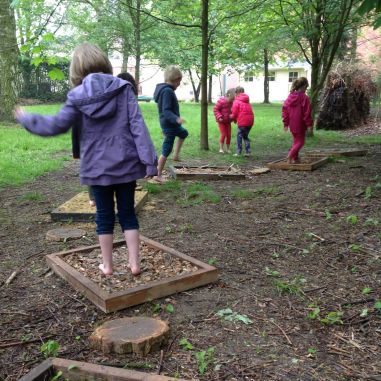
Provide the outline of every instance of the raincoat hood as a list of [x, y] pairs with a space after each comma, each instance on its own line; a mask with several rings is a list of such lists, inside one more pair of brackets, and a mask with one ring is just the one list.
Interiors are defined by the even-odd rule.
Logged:
[[166, 83], [159, 83], [161, 84], [157, 84], [154, 93], [154, 99], [157, 104], [161, 95], [163, 90], [167, 88], [171, 88], [169, 89], [173, 90], [173, 88], [170, 84]]
[[75, 105], [82, 113], [93, 119], [108, 118], [116, 112], [117, 108], [117, 96], [129, 83], [121, 79], [108, 74], [98, 73], [93, 73], [86, 76], [80, 85], [71, 90], [68, 94], [68, 101]]
[[297, 91], [293, 91], [295, 92], [290, 93], [284, 104], [285, 107], [294, 107], [298, 105], [299, 104], [301, 104], [304, 98], [304, 92]]
[[239, 93], [241, 94], [237, 94], [235, 98], [237, 100], [245, 103], [249, 103], [249, 97], [248, 95], [244, 93]]

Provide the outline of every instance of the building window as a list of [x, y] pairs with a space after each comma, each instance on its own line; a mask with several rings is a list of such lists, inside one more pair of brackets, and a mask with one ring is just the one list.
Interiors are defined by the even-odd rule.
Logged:
[[298, 78], [298, 72], [289, 72], [289, 82], [291, 82], [291, 83], [296, 79]]
[[275, 81], [275, 71], [269, 71], [269, 81]]
[[253, 82], [254, 80], [254, 76], [253, 72], [246, 72], [244, 76], [244, 81], [247, 82]]

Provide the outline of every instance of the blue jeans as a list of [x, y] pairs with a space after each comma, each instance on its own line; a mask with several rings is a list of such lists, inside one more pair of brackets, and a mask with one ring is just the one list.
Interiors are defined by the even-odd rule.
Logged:
[[134, 182], [105, 186], [92, 185], [92, 188], [96, 204], [96, 216], [95, 220], [96, 224], [96, 231], [98, 235], [109, 234], [113, 234], [115, 219], [115, 207], [114, 194], [116, 198], [118, 214], [118, 220], [123, 232], [126, 230], [134, 230], [139, 229], [138, 221], [135, 213], [134, 202], [135, 191], [136, 185], [136, 181], [132, 181]]
[[250, 152], [250, 140], [248, 136], [251, 129], [251, 127], [238, 127], [237, 136], [237, 153], [240, 154], [241, 154], [242, 150], [242, 139], [244, 140], [245, 146], [245, 152], [249, 154]]

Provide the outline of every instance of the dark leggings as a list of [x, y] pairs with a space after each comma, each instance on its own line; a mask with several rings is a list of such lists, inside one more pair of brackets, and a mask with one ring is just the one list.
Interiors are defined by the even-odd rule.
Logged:
[[98, 235], [109, 234], [113, 234], [115, 219], [115, 207], [114, 194], [116, 199], [119, 223], [123, 232], [126, 230], [134, 230], [139, 229], [138, 221], [135, 213], [134, 200], [136, 181], [132, 181], [134, 182], [104, 186], [93, 185], [92, 188], [96, 204], [96, 231]]

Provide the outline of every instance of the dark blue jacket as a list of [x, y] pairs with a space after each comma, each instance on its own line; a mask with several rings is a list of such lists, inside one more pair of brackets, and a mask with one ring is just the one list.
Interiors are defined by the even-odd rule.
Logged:
[[87, 185], [109, 185], [130, 182], [146, 176], [152, 176], [157, 174], [157, 156], [132, 88], [130, 83], [108, 74], [94, 73], [85, 77], [81, 85], [77, 86], [68, 93], [66, 103], [56, 116], [26, 114], [20, 118], [19, 122], [32, 133], [44, 136], [50, 136], [64, 133], [74, 125], [78, 126], [80, 153], [80, 173], [81, 183]]
[[178, 127], [181, 125], [176, 121], [180, 117], [179, 104], [173, 88], [170, 84], [166, 83], [157, 84], [154, 94], [154, 99], [158, 106], [159, 116], [161, 128], [164, 130]]

